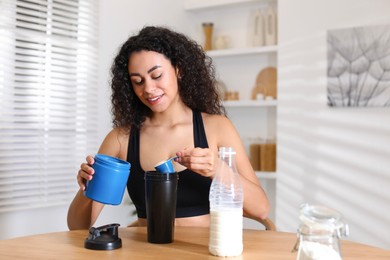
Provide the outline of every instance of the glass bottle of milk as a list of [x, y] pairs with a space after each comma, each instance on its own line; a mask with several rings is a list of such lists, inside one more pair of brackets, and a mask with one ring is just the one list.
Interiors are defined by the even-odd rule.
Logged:
[[221, 147], [219, 150], [219, 158], [216, 172], [211, 185], [209, 194], [210, 208], [210, 226], [209, 247], [209, 251], [212, 255], [221, 256], [237, 256], [242, 254], [243, 248], [243, 190], [237, 170], [235, 160], [236, 151], [231, 147]]

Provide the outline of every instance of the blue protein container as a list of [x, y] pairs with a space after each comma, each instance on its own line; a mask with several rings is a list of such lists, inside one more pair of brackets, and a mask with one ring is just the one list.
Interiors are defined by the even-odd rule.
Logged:
[[93, 200], [104, 204], [117, 205], [121, 203], [127, 183], [128, 178], [130, 173], [130, 163], [124, 161], [117, 158], [101, 154], [97, 154], [95, 157], [95, 162], [92, 166], [95, 172], [92, 179], [86, 183], [86, 190], [84, 191], [84, 195], [89, 198]]

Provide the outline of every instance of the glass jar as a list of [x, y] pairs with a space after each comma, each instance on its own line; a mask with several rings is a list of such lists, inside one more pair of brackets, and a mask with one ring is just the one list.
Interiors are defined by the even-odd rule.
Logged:
[[213, 30], [213, 23], [202, 23], [204, 34], [205, 35], [204, 50], [207, 51], [212, 50], [212, 46]]
[[340, 260], [342, 259], [340, 238], [348, 235], [348, 225], [342, 222], [341, 214], [335, 210], [324, 206], [304, 204], [301, 207], [299, 218], [301, 222], [298, 232], [298, 240], [294, 249], [298, 251], [297, 260]]

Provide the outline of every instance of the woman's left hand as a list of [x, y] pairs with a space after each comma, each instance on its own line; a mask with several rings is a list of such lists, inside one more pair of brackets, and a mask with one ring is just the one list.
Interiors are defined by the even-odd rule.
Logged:
[[180, 157], [174, 160], [189, 169], [203, 176], [208, 177], [214, 177], [214, 170], [215, 158], [214, 154], [212, 150], [208, 148], [200, 148], [188, 149], [186, 148], [181, 151], [175, 154]]

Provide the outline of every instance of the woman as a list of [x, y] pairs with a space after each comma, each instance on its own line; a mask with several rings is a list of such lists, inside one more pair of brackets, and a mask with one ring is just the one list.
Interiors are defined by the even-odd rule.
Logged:
[[[124, 43], [115, 59], [111, 70], [112, 74], [112, 108], [114, 128], [109, 132], [102, 143], [98, 153], [114, 156], [131, 163], [131, 172], [127, 186], [129, 194], [137, 210], [138, 225], [146, 225], [145, 199], [143, 173], [147, 170], [153, 170], [156, 163], [175, 155], [180, 156], [175, 161], [175, 169], [179, 174], [179, 179], [176, 216], [175, 224], [182, 226], [209, 226], [209, 204], [208, 197], [211, 181], [214, 175], [218, 148], [224, 146], [236, 149], [236, 163], [244, 191], [244, 215], [254, 219], [265, 219], [269, 211], [269, 202], [251, 166], [237, 131], [226, 116], [216, 89], [214, 68], [210, 60], [199, 45], [185, 36], [163, 27], [145, 27], [136, 35], [131, 37]], [[83, 195], [86, 180], [92, 180], [94, 171], [91, 166], [94, 162], [93, 156], [88, 156], [78, 172], [77, 179], [80, 189], [70, 206], [68, 213], [68, 229], [87, 229], [95, 223], [104, 205], [89, 199]]]

